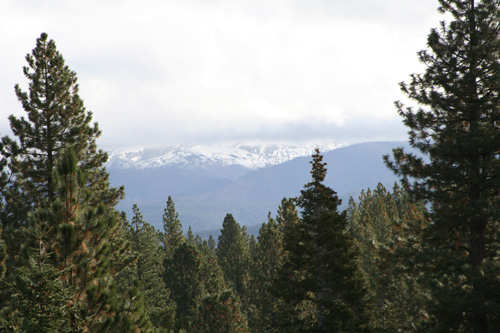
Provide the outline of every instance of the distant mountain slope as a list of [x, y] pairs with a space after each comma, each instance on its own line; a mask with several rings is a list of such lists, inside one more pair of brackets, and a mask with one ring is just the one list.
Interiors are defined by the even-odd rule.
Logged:
[[[226, 213], [231, 212], [240, 224], [251, 226], [264, 223], [270, 210], [274, 216], [283, 197], [297, 197], [305, 184], [310, 180], [310, 156], [295, 158], [280, 164], [268, 166], [251, 171], [241, 165], [230, 164], [222, 165], [197, 163], [169, 164], [163, 167], [149, 168], [117, 168], [112, 165], [108, 167], [112, 185], [125, 184], [127, 197], [117, 208], [130, 212], [133, 203], [137, 203], [147, 221], [162, 229], [161, 219], [168, 194], [173, 198], [182, 223], [186, 227], [190, 225], [195, 230], [219, 229]], [[373, 188], [380, 182], [391, 189], [397, 178], [383, 163], [382, 156], [390, 153], [394, 147], [408, 146], [401, 142], [374, 142], [354, 145], [340, 148], [324, 153], [324, 160], [327, 164], [328, 174], [324, 182], [336, 191], [346, 204], [350, 196], [357, 197], [362, 189]]]
[[297, 157], [310, 155], [313, 150], [317, 147], [326, 152], [347, 145], [343, 143], [339, 143], [331, 141], [320, 141], [297, 144], [273, 143], [257, 143], [189, 145], [172, 146], [151, 148], [121, 149], [109, 151], [109, 160], [106, 167], [116, 169], [143, 169], [160, 168], [175, 165], [206, 168], [239, 166], [246, 169], [253, 170], [282, 163]]

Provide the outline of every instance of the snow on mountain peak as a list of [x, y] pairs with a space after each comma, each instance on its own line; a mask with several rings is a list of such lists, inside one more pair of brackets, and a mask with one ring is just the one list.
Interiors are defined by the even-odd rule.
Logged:
[[300, 156], [311, 156], [315, 148], [319, 148], [321, 152], [325, 152], [348, 145], [344, 143], [339, 143], [331, 141], [320, 141], [322, 142], [292, 143], [237, 143], [202, 145], [185, 145], [158, 147], [149, 147], [113, 150], [108, 151], [109, 157], [107, 168], [114, 168], [125, 169], [132, 168], [136, 169], [153, 168], [158, 168], [169, 165], [224, 166], [241, 166], [253, 170], [282, 163]]

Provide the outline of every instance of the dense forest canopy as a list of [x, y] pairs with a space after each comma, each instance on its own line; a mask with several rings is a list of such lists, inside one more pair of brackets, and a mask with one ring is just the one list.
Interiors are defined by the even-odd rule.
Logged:
[[275, 216], [270, 212], [255, 237], [229, 213], [224, 218], [218, 239], [195, 236], [190, 227], [185, 235], [173, 199], [167, 195], [163, 218], [163, 230], [158, 230], [145, 220], [137, 204], [129, 218], [115, 206], [123, 198], [124, 188], [111, 188], [104, 164], [108, 157], [95, 143], [101, 132], [80, 97], [76, 74], [68, 68], [54, 41], [44, 33], [36, 40], [36, 47], [26, 56], [27, 66], [22, 69], [28, 81], [28, 92], [15, 85], [15, 92], [26, 114], [22, 117], [9, 116], [13, 137], [2, 137], [0, 143], [0, 326], [2, 331], [39, 332], [429, 332], [496, 332], [500, 326], [500, 224], [500, 80], [500, 0], [439, 0], [439, 10], [453, 18], [428, 34], [428, 48], [417, 55], [426, 66], [424, 74], [412, 74], [409, 83], [401, 83], [401, 90], [418, 105], [407, 107], [398, 101], [396, 105], [409, 131], [409, 142], [421, 155], [395, 149], [392, 157], [384, 156], [387, 166], [402, 178], [390, 191], [382, 185], [365, 190], [342, 211], [336, 190], [323, 184], [328, 168], [319, 149], [312, 155], [310, 180], [296, 198], [283, 198]]

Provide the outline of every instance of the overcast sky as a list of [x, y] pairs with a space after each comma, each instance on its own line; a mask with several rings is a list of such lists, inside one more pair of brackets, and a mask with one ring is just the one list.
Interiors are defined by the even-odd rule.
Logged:
[[42, 31], [55, 41], [67, 64], [78, 75], [81, 97], [104, 132], [98, 143], [104, 148], [230, 141], [299, 141], [325, 139], [343, 141], [406, 140], [406, 132], [392, 102], [404, 98], [397, 84], [423, 69], [415, 54], [425, 47], [427, 34], [442, 18], [437, 12], [438, 0], [121, 0], [2, 0], [0, 4], [0, 134], [9, 134], [8, 114], [23, 115], [13, 87], [18, 82], [25, 90], [28, 82], [22, 73], [26, 54], [32, 50]]

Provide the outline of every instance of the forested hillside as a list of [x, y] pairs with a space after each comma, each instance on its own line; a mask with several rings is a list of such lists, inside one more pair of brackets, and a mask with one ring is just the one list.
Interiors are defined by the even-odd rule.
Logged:
[[[124, 187], [110, 187], [106, 153], [96, 146], [101, 132], [80, 96], [76, 73], [69, 69], [52, 39], [42, 32], [23, 69], [29, 86], [26, 92], [17, 84], [14, 90], [26, 114], [22, 117], [9, 116], [13, 137], [3, 136], [0, 142], [0, 331], [5, 332], [497, 332], [500, 325], [500, 107], [500, 0], [439, 0], [440, 9], [450, 20], [428, 35], [428, 48], [418, 54], [425, 67], [424, 74], [414, 74], [400, 88], [416, 106], [395, 103], [408, 130], [410, 148], [397, 148], [383, 158], [387, 167], [401, 179], [390, 187], [379, 183], [342, 203], [342, 186], [326, 184], [327, 174], [342, 178], [356, 166], [338, 161], [328, 164], [319, 148], [307, 160], [307, 169], [289, 169], [302, 185], [291, 194], [285, 193], [267, 216], [256, 237], [229, 211], [222, 217], [220, 235], [203, 239], [189, 227], [186, 233], [173, 198], [167, 197], [159, 229], [142, 215], [140, 205], [132, 205], [131, 215], [119, 211], [116, 206], [124, 196]], [[267, 200], [266, 193], [287, 174], [278, 164], [276, 173], [253, 175], [267, 181], [271, 187], [247, 186], [248, 192]]]
[[[112, 166], [107, 169], [110, 174], [110, 184], [117, 186], [124, 185], [126, 190], [125, 198], [118, 204], [117, 208], [131, 214], [133, 204], [138, 204], [145, 218], [155, 227], [161, 228], [161, 217], [168, 195], [174, 199], [180, 216], [185, 226], [190, 226], [196, 231], [219, 229], [225, 214], [229, 211], [242, 223], [250, 227], [256, 226], [264, 222], [269, 211], [274, 211], [283, 197], [295, 197], [308, 180], [308, 175], [310, 156], [297, 158], [275, 165], [247, 171], [236, 177], [227, 166], [197, 165], [190, 163], [153, 168], [117, 168]], [[379, 182], [390, 188], [399, 179], [384, 164], [382, 156], [391, 152], [393, 148], [400, 147], [410, 148], [408, 144], [401, 142], [369, 142], [339, 148], [323, 153], [325, 162], [328, 163], [330, 172], [325, 179], [325, 184], [334, 187], [344, 201], [344, 208], [350, 196], [357, 197], [363, 189], [376, 187]]]

